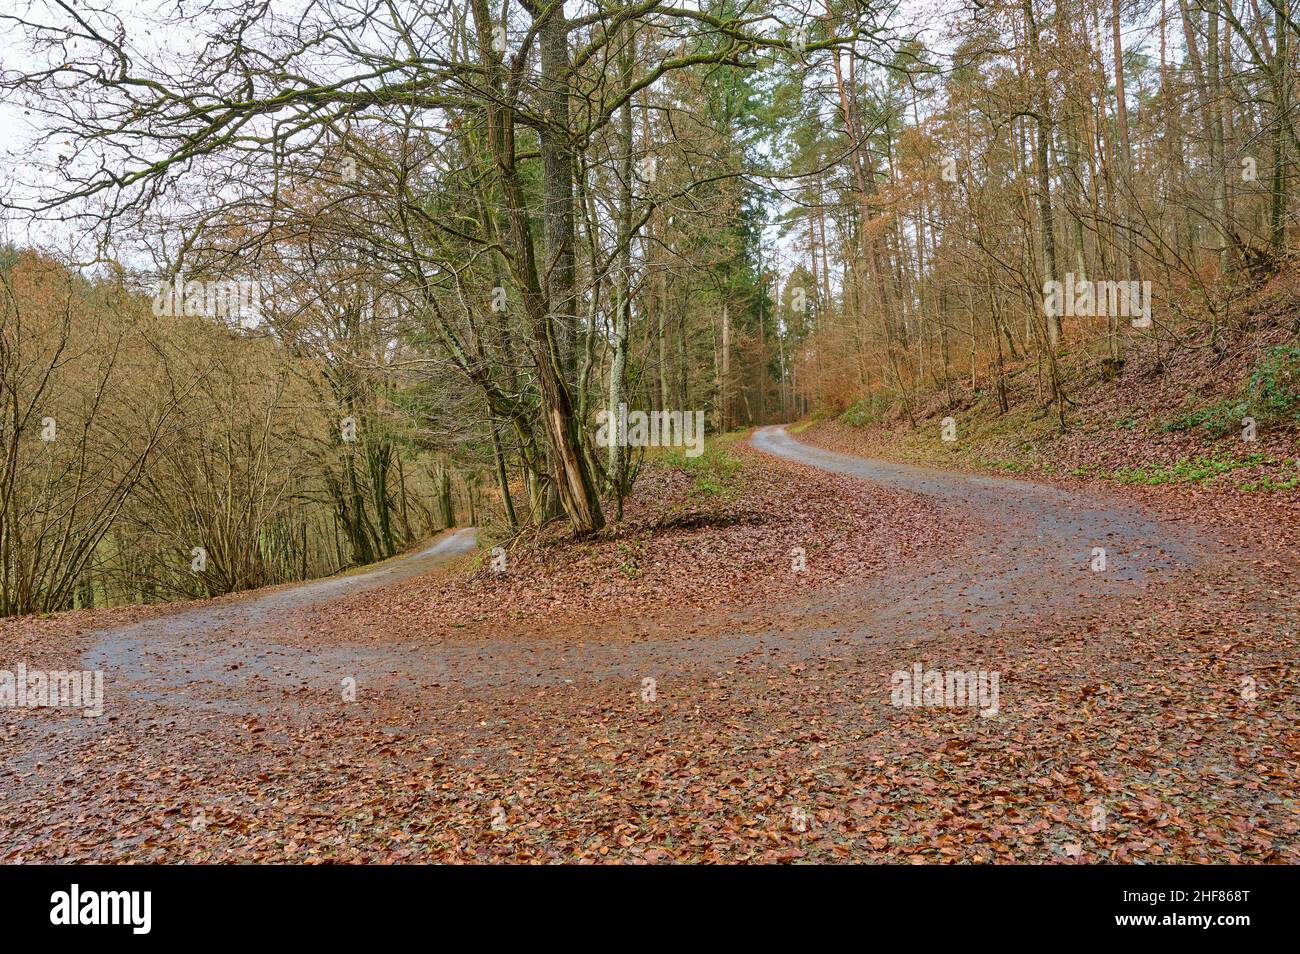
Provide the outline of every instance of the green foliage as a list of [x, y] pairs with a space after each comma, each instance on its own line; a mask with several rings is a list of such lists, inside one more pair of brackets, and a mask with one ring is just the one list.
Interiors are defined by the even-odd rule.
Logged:
[[635, 579], [643, 573], [640, 563], [644, 555], [644, 543], [637, 541], [630, 541], [617, 544], [615, 548], [615, 555], [619, 572], [629, 579]]
[[696, 457], [687, 457], [681, 449], [674, 449], [664, 454], [661, 459], [664, 465], [694, 478], [695, 482], [690, 494], [696, 497], [715, 497], [730, 498], [740, 492], [739, 474], [743, 467], [742, 461], [713, 442], [713, 446], [706, 447], [704, 453]]
[[840, 422], [853, 427], [866, 427], [878, 422], [884, 418], [892, 408], [893, 404], [892, 396], [884, 393], [877, 392], [859, 400], [846, 409], [840, 416]]
[[1266, 476], [1256, 481], [1249, 481], [1239, 484], [1240, 489], [1247, 491], [1257, 491], [1290, 490], [1300, 486], [1300, 470], [1296, 471], [1295, 477], [1280, 479], [1270, 476]]
[[1300, 346], [1274, 346], [1259, 360], [1249, 379], [1243, 396], [1226, 398], [1213, 405], [1193, 409], [1177, 415], [1162, 426], [1163, 431], [1188, 431], [1199, 429], [1211, 437], [1218, 438], [1239, 428], [1244, 417], [1251, 416], [1259, 423], [1287, 423], [1300, 422]]
[[1255, 417], [1261, 421], [1300, 421], [1300, 346], [1277, 346], [1270, 349], [1257, 365], [1248, 383], [1249, 402]]
[[1182, 458], [1172, 465], [1144, 465], [1120, 468], [1103, 476], [1123, 483], [1153, 485], [1172, 483], [1198, 483], [1232, 471], [1270, 462], [1264, 455], [1256, 453], [1240, 459], [1226, 453], [1217, 451], [1211, 454], [1194, 458]]
[[1221, 437], [1241, 426], [1241, 421], [1248, 413], [1248, 403], [1235, 398], [1229, 398], [1212, 405], [1185, 412], [1173, 418], [1162, 426], [1162, 431], [1188, 431], [1199, 429], [1214, 438]]

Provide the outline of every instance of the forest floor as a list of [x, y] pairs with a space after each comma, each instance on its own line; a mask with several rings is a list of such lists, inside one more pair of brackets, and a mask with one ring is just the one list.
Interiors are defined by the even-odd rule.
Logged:
[[[170, 608], [124, 609], [9, 621], [0, 626], [0, 665], [104, 670], [105, 715], [89, 719], [63, 709], [0, 709], [0, 861], [439, 861], [1300, 862], [1300, 696], [1297, 691], [1296, 544], [1292, 493], [1258, 493], [1249, 507], [1135, 484], [1057, 484], [882, 462], [813, 446], [849, 439], [826, 425], [794, 437], [778, 427], [715, 441], [700, 459], [664, 455], [641, 476], [623, 522], [589, 542], [564, 541], [558, 532], [515, 545], [498, 566], [461, 531], [377, 572]], [[896, 680], [917, 666], [997, 676], [997, 694], [974, 705], [897, 705]]]

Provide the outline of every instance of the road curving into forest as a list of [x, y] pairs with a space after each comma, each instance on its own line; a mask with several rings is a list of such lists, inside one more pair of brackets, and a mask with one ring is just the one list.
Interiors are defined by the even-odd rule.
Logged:
[[[757, 449], [788, 460], [926, 496], [969, 512], [984, 528], [961, 554], [945, 565], [911, 577], [903, 570], [884, 586], [895, 598], [882, 602], [877, 628], [907, 629], [909, 621], [925, 616], [928, 627], [956, 624], [993, 628], [1025, 624], [1052, 610], [1066, 610], [1083, 602], [1132, 591], [1153, 577], [1163, 577], [1198, 563], [1198, 547], [1186, 531], [1147, 515], [1138, 507], [1097, 496], [1027, 481], [954, 472], [854, 456], [822, 449], [796, 440], [783, 425], [758, 429], [751, 442]], [[1097, 547], [1104, 550], [1104, 570], [1094, 570]]]
[[[389, 668], [386, 654], [372, 647], [301, 647], [278, 644], [273, 652], [252, 655], [247, 641], [287, 616], [343, 596], [383, 587], [430, 571], [449, 560], [474, 550], [478, 532], [470, 528], [449, 531], [418, 552], [398, 556], [366, 570], [272, 589], [260, 594], [164, 615], [93, 635], [93, 646], [83, 656], [84, 669], [102, 669], [130, 688], [133, 697], [155, 700], [183, 697], [183, 686], [201, 683], [233, 688], [253, 675], [275, 680], [299, 682], [324, 679], [333, 684], [341, 671], [363, 680]], [[201, 709], [223, 708], [219, 699], [194, 703]]]
[[[347, 594], [373, 589], [424, 573], [476, 546], [473, 529], [453, 531], [418, 553], [393, 559], [374, 569], [172, 613], [95, 634], [82, 665], [109, 673], [109, 690], [118, 701], [138, 699], [203, 710], [247, 712], [250, 704], [238, 690], [250, 682], [333, 691], [342, 672], [371, 683], [382, 676], [411, 685], [453, 686], [469, 690], [514, 685], [542, 686], [724, 665], [749, 653], [793, 661], [817, 656], [847, 642], [916, 639], [957, 629], [983, 633], [1032, 624], [1102, 598], [1124, 594], [1193, 562], [1193, 549], [1180, 533], [1126, 505], [1024, 481], [954, 473], [833, 453], [797, 441], [782, 427], [766, 427], [754, 434], [753, 446], [774, 456], [924, 495], [975, 515], [979, 534], [943, 561], [897, 567], [858, 586], [819, 595], [801, 606], [765, 606], [730, 615], [703, 639], [667, 633], [635, 642], [594, 632], [578, 643], [550, 644], [513, 638], [398, 643], [381, 639], [344, 643], [278, 642], [276, 629], [296, 625], [302, 611]], [[1095, 547], [1106, 548], [1106, 570], [1092, 570]]]
[[[566, 699], [591, 698], [589, 712], [617, 706], [651, 673], [666, 686], [725, 685], [739, 672], [769, 685], [774, 673], [827, 672], [846, 664], [895, 669], [930, 640], [943, 641], [970, 665], [1008, 633], [1027, 637], [1075, 629], [1089, 610], [1163, 580], [1197, 564], [1197, 541], [1132, 506], [1097, 496], [1023, 481], [940, 471], [829, 452], [798, 441], [781, 426], [758, 429], [752, 446], [775, 457], [933, 498], [936, 521], [956, 512], [971, 515], [975, 533], [946, 553], [828, 590], [812, 588], [796, 602], [773, 601], [700, 619], [683, 606], [683, 625], [650, 631], [585, 628], [575, 634], [522, 636], [502, 626], [498, 634], [394, 639], [374, 628], [346, 638], [313, 639], [314, 629], [328, 627], [332, 601], [425, 574], [477, 546], [474, 529], [451, 530], [428, 547], [360, 573], [239, 595], [89, 634], [81, 666], [104, 671], [105, 719], [82, 719], [49, 712], [0, 718], [0, 738], [10, 743], [5, 769], [10, 784], [0, 787], [0, 823], [16, 824], [13, 850], [40, 858], [52, 824], [77, 827], [83, 817], [107, 815], [119, 804], [150, 805], [149, 831], [99, 848], [95, 858], [128, 856], [155, 838], [180, 849], [172, 814], [191, 810], [192, 797], [168, 787], [172, 777], [220, 777], [216, 787], [261, 792], [259, 777], [281, 773], [331, 776], [318, 746], [330, 746], [332, 764], [370, 764], [386, 780], [425, 763], [422, 745], [441, 744], [448, 764], [473, 773], [531, 748], [492, 728], [541, 719], [554, 751], [574, 752], [567, 722], [544, 714]], [[865, 699], [857, 690], [851, 696], [819, 704], [819, 717], [859, 723]], [[340, 681], [350, 678], [363, 688], [360, 703], [340, 705]], [[1094, 547], [1106, 548], [1106, 570], [1092, 570]], [[766, 715], [745, 730], [761, 738]], [[23, 813], [32, 803], [45, 806], [40, 816]], [[79, 783], [90, 765], [97, 783]], [[296, 781], [282, 791], [297, 800]], [[157, 804], [184, 804], [159, 813]], [[140, 780], [139, 763], [153, 768]], [[863, 547], [878, 543], [864, 532]]]
[[[275, 641], [275, 629], [300, 611], [354, 593], [377, 589], [427, 572], [475, 548], [478, 532], [470, 528], [447, 531], [421, 550], [396, 557], [360, 571], [231, 596], [217, 602], [160, 614], [142, 621], [88, 633], [89, 647], [81, 656], [81, 669], [105, 672], [105, 710], [114, 720], [143, 702], [198, 715], [249, 715], [263, 707], [244, 693], [251, 681], [284, 686], [311, 684], [337, 687], [340, 672], [369, 680], [393, 671], [393, 654], [375, 646], [325, 646], [306, 648]], [[27, 720], [26, 745], [7, 765], [11, 772], [41, 764], [64, 744], [84, 742], [105, 727], [99, 720], [51, 719]], [[431, 670], [412, 655], [402, 664], [409, 680], [427, 681]]]

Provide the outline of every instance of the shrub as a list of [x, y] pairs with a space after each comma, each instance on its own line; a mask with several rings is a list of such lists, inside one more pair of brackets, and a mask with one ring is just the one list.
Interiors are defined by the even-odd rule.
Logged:
[[1275, 346], [1269, 350], [1257, 365], [1249, 381], [1247, 389], [1251, 409], [1259, 421], [1300, 421], [1300, 346]]
[[860, 399], [848, 407], [839, 417], [840, 422], [853, 427], [867, 427], [882, 420], [889, 413], [893, 406], [893, 398], [889, 393], [878, 392]]
[[1216, 404], [1183, 412], [1162, 425], [1163, 431], [1186, 431], [1199, 428], [1215, 439], [1240, 428], [1243, 417], [1251, 416], [1259, 423], [1288, 423], [1300, 421], [1300, 346], [1274, 346], [1260, 359], [1247, 382], [1243, 396], [1226, 398]]
[[694, 478], [695, 482], [690, 494], [699, 497], [730, 497], [739, 491], [739, 475], [743, 467], [741, 460], [715, 444], [698, 457], [688, 457], [680, 450], [675, 449], [667, 452], [661, 458], [664, 465]]
[[1242, 419], [1248, 412], [1248, 402], [1234, 398], [1230, 398], [1210, 406], [1189, 411], [1175, 417], [1162, 426], [1163, 431], [1186, 431], [1200, 428], [1212, 437], [1220, 437], [1238, 428]]

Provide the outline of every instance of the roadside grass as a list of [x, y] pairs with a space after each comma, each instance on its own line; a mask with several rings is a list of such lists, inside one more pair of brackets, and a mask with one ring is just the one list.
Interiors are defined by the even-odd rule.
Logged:
[[1258, 479], [1237, 482], [1236, 486], [1243, 491], [1265, 491], [1293, 489], [1300, 485], [1300, 461], [1283, 461], [1258, 453], [1238, 456], [1216, 449], [1209, 454], [1182, 458], [1169, 465], [1154, 464], [1123, 467], [1109, 471], [1098, 468], [1079, 468], [1072, 472], [1077, 476], [1093, 476], [1128, 484], [1155, 486], [1170, 484], [1201, 484], [1243, 469], [1261, 467], [1284, 467], [1289, 463], [1293, 469], [1291, 476], [1267, 474]]
[[1297, 466], [1294, 476], [1284, 479], [1277, 479], [1270, 475], [1255, 481], [1247, 481], [1238, 485], [1240, 489], [1251, 492], [1262, 491], [1290, 490], [1300, 487], [1300, 460], [1292, 462]]
[[[941, 440], [941, 418], [936, 415], [915, 428], [885, 432], [868, 425], [863, 426], [880, 434], [880, 450], [889, 456], [923, 465], [954, 467], [967, 466], [1017, 475], [1066, 474], [1145, 486], [1205, 484], [1242, 470], [1256, 469], [1276, 472], [1251, 475], [1253, 479], [1231, 481], [1232, 486], [1247, 492], [1290, 490], [1300, 487], [1300, 460], [1281, 459], [1261, 453], [1237, 454], [1219, 447], [1169, 463], [1152, 462], [1108, 469], [1099, 463], [1065, 470], [1042, 453], [1056, 433], [1056, 422], [1050, 412], [1037, 408], [1014, 409], [1008, 414], [994, 414], [982, 404], [990, 397], [984, 394], [971, 408], [951, 413], [957, 425], [956, 441]], [[1284, 376], [1265, 369], [1251, 379], [1264, 382], [1251, 393], [1273, 396], [1248, 403], [1234, 397], [1196, 412], [1197, 422], [1224, 422], [1224, 433], [1235, 430], [1246, 408], [1259, 415], [1259, 422], [1286, 420], [1282, 412], [1300, 413], [1300, 396], [1294, 402], [1269, 382]], [[1117, 419], [1077, 423], [1081, 432], [1099, 434], [1114, 430], [1131, 432], [1146, 427], [1132, 410]], [[1205, 426], [1207, 436], [1216, 432], [1213, 427]], [[842, 414], [839, 421], [850, 423]]]
[[[984, 468], [1020, 474], [1048, 471], [1052, 465], [1041, 456], [1038, 444], [1053, 434], [1054, 423], [1049, 413], [1034, 408], [1016, 409], [1006, 414], [987, 413], [977, 404], [971, 408], [938, 415], [921, 423], [917, 428], [899, 432], [892, 436], [891, 451], [904, 459], [931, 466]], [[953, 417], [956, 440], [943, 441], [943, 419]]]
[[687, 496], [696, 499], [709, 499], [730, 500], [740, 495], [745, 487], [742, 477], [743, 462], [727, 449], [746, 436], [742, 431], [717, 435], [707, 440], [702, 454], [692, 457], [686, 455], [682, 448], [674, 448], [666, 450], [657, 456], [662, 465], [693, 478], [694, 482]]
[[1244, 419], [1251, 418], [1259, 425], [1300, 423], [1300, 346], [1273, 346], [1259, 359], [1245, 385], [1238, 394], [1226, 397], [1214, 403], [1185, 410], [1161, 424], [1159, 429], [1166, 432], [1198, 430], [1212, 438], [1222, 437], [1245, 426]]

